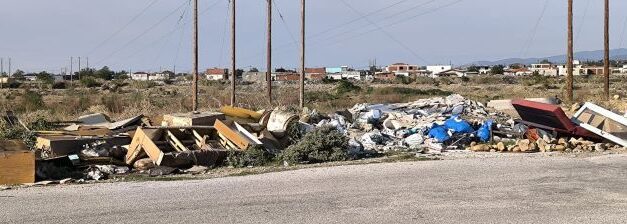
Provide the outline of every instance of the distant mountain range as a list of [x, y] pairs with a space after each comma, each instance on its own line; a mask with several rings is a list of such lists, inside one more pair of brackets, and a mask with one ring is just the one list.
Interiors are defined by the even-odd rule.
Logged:
[[[545, 57], [531, 58], [511, 58], [494, 61], [478, 61], [467, 64], [470, 65], [486, 66], [499, 65], [507, 65], [519, 63], [522, 64], [527, 64], [527, 65], [539, 62], [546, 59], [553, 63], [561, 64], [566, 62], [566, 55], [558, 55], [556, 56]], [[575, 60], [586, 61], [596, 61], [603, 60], [604, 50], [597, 50], [595, 51], [587, 51], [575, 52]], [[623, 48], [617, 49], [610, 50], [610, 55], [611, 59], [616, 60], [627, 60], [627, 49]]]

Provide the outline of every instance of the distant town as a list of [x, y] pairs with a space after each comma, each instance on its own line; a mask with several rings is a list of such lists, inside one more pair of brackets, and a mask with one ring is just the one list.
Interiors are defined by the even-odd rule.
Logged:
[[[431, 65], [423, 66], [415, 64], [401, 63], [396, 63], [386, 66], [371, 66], [367, 69], [356, 69], [349, 66], [306, 68], [305, 73], [305, 79], [309, 81], [336, 80], [357, 80], [361, 81], [384, 80], [392, 80], [405, 77], [429, 77], [433, 78], [444, 77], [467, 77], [487, 75], [520, 76], [530, 76], [534, 75], [545, 76], [565, 76], [567, 72], [566, 65], [551, 63], [547, 59], [534, 64], [520, 64], [485, 66], [469, 65], [464, 66], [442, 65]], [[190, 77], [190, 73], [176, 73], [171, 71], [149, 72], [138, 71], [134, 72], [123, 71], [115, 72], [106, 67], [100, 69], [84, 68], [77, 72], [64, 72], [60, 75], [46, 72], [32, 73], [26, 73], [20, 70], [10, 73], [4, 71], [0, 72], [0, 83], [6, 84], [18, 81], [29, 81], [34, 82], [38, 81], [52, 83], [76, 80], [82, 80], [87, 82], [100, 80], [126, 79], [138, 81], [159, 81], [159, 82], [185, 79], [186, 77]], [[573, 74], [577, 76], [592, 75], [603, 75], [603, 62], [591, 61], [582, 62], [575, 59], [574, 63]], [[237, 78], [241, 81], [255, 83], [265, 82], [266, 72], [251, 68], [246, 71], [237, 69]], [[200, 76], [210, 81], [228, 81], [231, 73], [228, 68], [207, 68]], [[283, 82], [296, 81], [300, 79], [299, 71], [292, 69], [277, 68], [271, 75], [273, 81]], [[612, 61], [611, 73], [615, 75], [627, 75], [627, 61]]]

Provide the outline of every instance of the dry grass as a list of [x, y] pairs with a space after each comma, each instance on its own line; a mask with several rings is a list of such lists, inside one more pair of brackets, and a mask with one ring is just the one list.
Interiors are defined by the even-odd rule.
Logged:
[[[0, 110], [14, 110], [27, 122], [36, 120], [39, 116], [51, 121], [60, 120], [72, 120], [80, 115], [97, 112], [105, 113], [115, 120], [142, 114], [151, 117], [169, 113], [191, 111], [191, 98], [190, 83], [184, 83], [156, 86], [152, 83], [147, 84], [132, 82], [114, 90], [100, 90], [96, 88], [42, 89], [30, 85], [30, 93], [25, 89], [0, 89]], [[361, 88], [355, 88], [350, 91], [337, 91], [335, 83], [323, 84], [307, 84], [306, 105], [324, 112], [329, 112], [349, 108], [358, 103], [392, 103], [412, 101], [421, 98], [458, 93], [468, 98], [484, 102], [494, 99], [502, 99], [556, 96], [563, 99], [562, 80], [557, 78], [533, 77], [516, 78], [485, 76], [487, 77], [433, 79], [424, 77], [412, 79], [410, 84], [390, 83], [356, 83]], [[297, 83], [283, 84], [276, 83], [273, 89], [274, 103], [270, 104], [267, 99], [265, 87], [260, 84], [237, 85], [237, 106], [258, 110], [280, 106], [297, 107], [299, 93]], [[575, 81], [576, 85], [575, 96], [578, 102], [593, 102], [610, 109], [621, 111], [627, 110], [627, 100], [602, 101], [602, 81], [600, 77], [577, 77]], [[230, 103], [229, 83], [202, 82], [199, 89], [199, 103], [201, 111], [214, 110]], [[614, 76], [611, 82], [612, 95], [627, 97], [627, 76]], [[38, 105], [37, 98], [32, 92], [41, 96], [42, 105]]]

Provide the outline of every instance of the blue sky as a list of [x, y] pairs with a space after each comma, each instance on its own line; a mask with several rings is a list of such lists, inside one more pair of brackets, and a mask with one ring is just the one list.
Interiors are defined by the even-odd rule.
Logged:
[[[493, 60], [512, 57], [532, 57], [564, 54], [566, 45], [566, 0], [323, 0], [308, 0], [308, 67], [348, 65], [362, 68], [375, 58], [380, 65], [396, 62], [407, 62], [421, 65], [449, 63], [462, 64], [479, 60]], [[175, 65], [180, 72], [191, 69], [191, 7], [186, 0], [1, 0], [0, 10], [0, 57], [12, 57], [14, 68], [30, 71], [48, 70], [58, 73], [62, 67], [69, 67], [69, 56], [89, 57], [91, 67], [107, 65], [115, 69], [156, 71], [161, 68], [170, 69]], [[200, 0], [200, 68], [229, 66], [230, 61], [230, 35], [227, 24], [228, 0]], [[256, 67], [265, 70], [265, 0], [238, 0], [238, 66], [243, 68]], [[278, 67], [297, 67], [299, 56], [298, 44], [300, 1], [295, 0], [274, 0], [274, 64]], [[575, 0], [575, 51], [602, 49], [603, 0]], [[627, 1], [612, 0], [611, 48], [627, 47], [627, 34], [622, 35], [627, 19]]]

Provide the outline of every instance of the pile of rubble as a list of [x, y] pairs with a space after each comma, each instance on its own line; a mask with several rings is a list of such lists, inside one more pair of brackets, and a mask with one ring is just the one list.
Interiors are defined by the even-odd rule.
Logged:
[[[466, 99], [460, 95], [451, 95], [447, 97], [439, 97], [427, 99], [423, 99], [408, 103], [390, 104], [359, 104], [348, 110], [339, 112], [318, 120], [302, 120], [318, 127], [326, 125], [331, 125], [351, 137], [351, 144], [364, 150], [381, 152], [392, 151], [417, 151], [440, 152], [446, 149], [462, 149], [471, 142], [477, 140], [485, 142], [491, 141], [491, 129], [495, 126], [505, 130], [513, 125], [514, 121], [509, 115], [499, 112], [489, 112], [485, 105], [479, 102]], [[317, 118], [322, 117], [314, 111], [305, 110], [304, 118]]]
[[[573, 118], [567, 117], [555, 100], [540, 99], [490, 102], [491, 106], [456, 95], [437, 97], [406, 103], [388, 104], [358, 104], [351, 108], [330, 114], [324, 114], [305, 108], [300, 115], [281, 109], [255, 111], [233, 107], [224, 107], [217, 112], [170, 114], [152, 120], [141, 115], [113, 122], [105, 114], [92, 114], [80, 117], [75, 121], [52, 122], [60, 127], [54, 131], [37, 131], [36, 151], [31, 151], [21, 142], [0, 142], [0, 167], [7, 166], [11, 175], [0, 174], [0, 184], [20, 183], [54, 179], [99, 180], [122, 174], [135, 173], [151, 176], [166, 175], [176, 173], [201, 173], [213, 167], [223, 166], [231, 152], [245, 152], [254, 147], [276, 156], [292, 145], [299, 145], [299, 138], [314, 130], [329, 126], [345, 136], [342, 146], [352, 158], [395, 151], [436, 154], [451, 150], [466, 150], [476, 152], [528, 153], [535, 152], [575, 152], [616, 150], [627, 146], [627, 118], [589, 103], [583, 104]], [[23, 125], [11, 112], [4, 119], [12, 125]], [[517, 117], [505, 111], [515, 110]]]

